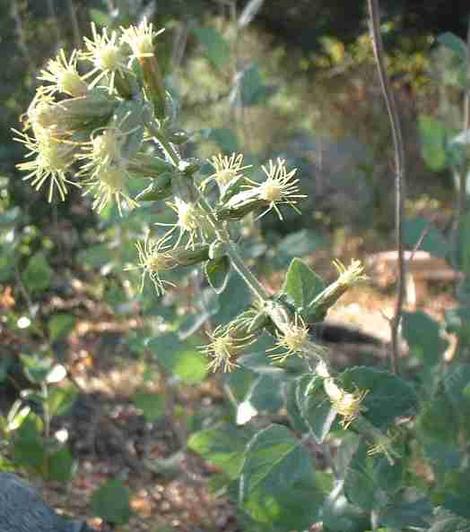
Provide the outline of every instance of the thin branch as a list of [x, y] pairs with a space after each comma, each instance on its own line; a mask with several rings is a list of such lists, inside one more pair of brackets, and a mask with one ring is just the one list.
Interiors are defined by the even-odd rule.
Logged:
[[405, 291], [405, 269], [403, 235], [404, 196], [405, 178], [406, 177], [404, 144], [397, 106], [389, 78], [386, 71], [385, 62], [385, 54], [380, 29], [380, 17], [378, 0], [368, 0], [370, 32], [381, 86], [389, 117], [393, 140], [395, 165], [395, 220], [396, 242], [398, 254], [398, 269], [397, 294], [394, 315], [391, 322], [391, 366], [394, 373], [398, 373], [399, 343], [399, 328], [403, 307]]

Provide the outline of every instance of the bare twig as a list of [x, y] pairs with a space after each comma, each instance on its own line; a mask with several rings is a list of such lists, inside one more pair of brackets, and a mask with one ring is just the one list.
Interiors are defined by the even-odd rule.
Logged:
[[401, 319], [405, 292], [405, 269], [403, 235], [404, 194], [405, 178], [405, 153], [400, 121], [397, 106], [389, 78], [386, 72], [383, 43], [380, 31], [380, 17], [378, 0], [367, 0], [370, 20], [370, 33], [381, 86], [390, 121], [395, 155], [395, 220], [396, 242], [398, 254], [398, 269], [397, 294], [394, 315], [391, 322], [391, 365], [394, 373], [398, 373], [399, 341], [399, 327]]

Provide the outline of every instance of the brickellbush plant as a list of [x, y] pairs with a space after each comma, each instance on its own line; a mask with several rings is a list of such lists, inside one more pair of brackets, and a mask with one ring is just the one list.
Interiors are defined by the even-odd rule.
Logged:
[[[384, 370], [355, 366], [336, 376], [330, 367], [328, 352], [310, 335], [310, 324], [321, 322], [328, 311], [348, 288], [365, 278], [360, 261], [353, 261], [347, 267], [335, 260], [338, 278], [328, 286], [302, 261], [293, 259], [280, 293], [270, 293], [247, 265], [240, 246], [240, 223], [248, 216], [262, 217], [270, 211], [282, 220], [286, 209], [300, 210], [304, 196], [295, 172], [283, 159], [270, 160], [258, 170], [245, 163], [243, 154], [216, 154], [210, 159], [211, 175], [202, 173], [203, 161], [182, 157], [180, 147], [189, 136], [178, 128], [175, 105], [165, 88], [156, 50], [160, 33], [144, 20], [140, 25], [111, 31], [92, 29], [92, 38], [85, 38], [83, 48], [68, 55], [61, 50], [38, 77], [43, 81], [24, 117], [23, 130], [15, 135], [28, 151], [26, 160], [17, 166], [36, 190], [45, 189], [49, 201], [65, 200], [71, 187], [92, 198], [92, 207], [99, 212], [114, 202], [122, 216], [148, 202], [159, 202], [175, 220], [167, 225], [155, 218], [155, 229], [137, 242], [135, 264], [126, 269], [140, 272], [140, 288], [151, 282], [158, 297], [172, 288], [165, 272], [188, 266], [203, 268], [208, 282], [218, 295], [224, 292], [231, 269], [243, 280], [252, 295], [252, 304], [233, 319], [214, 328], [204, 349], [211, 371], [237, 371], [246, 352], [263, 337], [271, 340], [264, 354], [268, 372], [283, 371], [286, 375], [286, 407], [292, 430], [278, 423], [243, 431], [230, 424], [193, 433], [188, 446], [222, 468], [228, 494], [237, 500], [249, 530], [302, 530], [320, 520], [327, 531], [379, 530], [418, 529], [432, 521], [432, 507], [418, 478], [405, 485], [406, 464], [424, 459], [409, 437], [417, 407], [416, 387]], [[323, 445], [330, 432], [345, 444], [344, 467], [333, 461], [334, 479], [313, 472], [311, 457], [303, 444]], [[431, 383], [428, 372], [421, 382]], [[430, 435], [422, 428], [423, 441]], [[458, 505], [446, 505], [455, 512]]]

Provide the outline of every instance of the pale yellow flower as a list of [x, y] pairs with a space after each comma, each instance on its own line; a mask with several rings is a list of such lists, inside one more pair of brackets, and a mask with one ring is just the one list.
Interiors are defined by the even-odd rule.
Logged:
[[148, 276], [153, 283], [158, 295], [164, 294], [166, 285], [175, 286], [171, 283], [160, 278], [160, 273], [169, 269], [173, 264], [173, 260], [168, 252], [169, 248], [167, 238], [156, 240], [150, 239], [148, 234], [144, 241], [140, 241], [136, 243], [136, 247], [138, 254], [138, 261], [137, 268], [142, 269], [141, 278], [140, 291], [143, 291], [146, 277]]
[[230, 183], [237, 179], [243, 178], [245, 170], [251, 167], [251, 165], [243, 165], [243, 155], [241, 154], [232, 153], [230, 156], [219, 154], [211, 158], [210, 162], [214, 169], [214, 173], [208, 179], [214, 179], [222, 189]]
[[232, 330], [228, 327], [218, 326], [209, 336], [210, 340], [209, 344], [203, 347], [204, 353], [212, 359], [208, 365], [209, 369], [214, 372], [221, 368], [223, 372], [228, 372], [239, 366], [236, 361], [244, 348], [252, 342], [253, 337], [250, 335], [240, 338], [234, 335]]
[[296, 314], [292, 323], [286, 326], [284, 330], [277, 333], [277, 339], [276, 346], [270, 350], [276, 351], [281, 350], [281, 352], [277, 352], [269, 355], [271, 359], [281, 363], [291, 356], [296, 354], [301, 356], [306, 348], [310, 344], [309, 335], [309, 329], [301, 317]]
[[84, 195], [92, 194], [93, 198], [92, 208], [100, 213], [109, 203], [114, 201], [118, 208], [119, 213], [122, 217], [122, 208], [124, 204], [130, 209], [138, 206], [138, 203], [127, 194], [126, 185], [128, 178], [128, 174], [125, 167], [110, 164], [100, 167], [83, 181], [83, 186], [85, 190]]
[[287, 205], [299, 212], [296, 206], [298, 200], [307, 196], [300, 194], [298, 185], [299, 181], [295, 176], [297, 169], [287, 171], [285, 160], [278, 158], [276, 162], [270, 160], [267, 166], [261, 166], [266, 176], [265, 181], [259, 183], [249, 180], [250, 185], [255, 187], [258, 198], [267, 204], [267, 209], [259, 216], [261, 217], [271, 210], [275, 211], [281, 221], [283, 218], [279, 207], [281, 205]]
[[116, 74], [123, 73], [127, 70], [126, 63], [126, 56], [121, 46], [117, 32], [112, 30], [109, 34], [106, 28], [103, 29], [101, 34], [99, 34], [94, 23], [92, 23], [92, 39], [84, 38], [86, 51], [80, 52], [80, 57], [92, 63], [94, 68], [84, 76], [84, 80], [94, 76], [93, 80], [90, 84], [90, 88], [96, 86], [103, 78], [107, 78], [109, 92], [114, 91], [115, 80]]
[[77, 50], [73, 51], [68, 60], [63, 49], [61, 49], [55, 58], [48, 61], [46, 67], [41, 73], [38, 79], [52, 83], [45, 87], [44, 91], [48, 93], [53, 94], [57, 92], [66, 94], [73, 97], [79, 97], [85, 95], [88, 90], [87, 84], [77, 71]]
[[28, 151], [26, 155], [30, 160], [17, 164], [18, 169], [28, 173], [22, 180], [29, 181], [35, 190], [39, 190], [44, 186], [48, 186], [48, 202], [51, 202], [56, 191], [59, 195], [60, 199], [63, 201], [68, 192], [68, 185], [79, 186], [74, 182], [69, 180], [67, 175], [74, 161], [74, 145], [70, 143], [60, 141], [51, 137], [41, 136], [39, 140], [24, 133], [16, 132], [18, 136], [14, 139], [23, 143]]
[[153, 24], [148, 22], [146, 17], [139, 24], [138, 26], [131, 26], [128, 28], [121, 28], [122, 32], [121, 40], [131, 48], [133, 57], [137, 59], [152, 57], [154, 56], [154, 38], [161, 34], [164, 30], [164, 28], [154, 32]]

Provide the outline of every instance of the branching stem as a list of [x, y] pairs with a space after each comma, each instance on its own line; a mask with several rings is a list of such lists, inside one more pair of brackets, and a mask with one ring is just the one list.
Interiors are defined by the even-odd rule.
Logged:
[[398, 373], [399, 347], [399, 329], [405, 296], [405, 268], [403, 234], [404, 201], [406, 176], [404, 143], [398, 110], [395, 98], [385, 65], [385, 53], [380, 28], [379, 0], [367, 0], [370, 20], [370, 33], [381, 86], [390, 122], [394, 148], [395, 170], [395, 221], [396, 243], [398, 254], [397, 292], [394, 315], [390, 322], [391, 330], [391, 365], [393, 373]]

